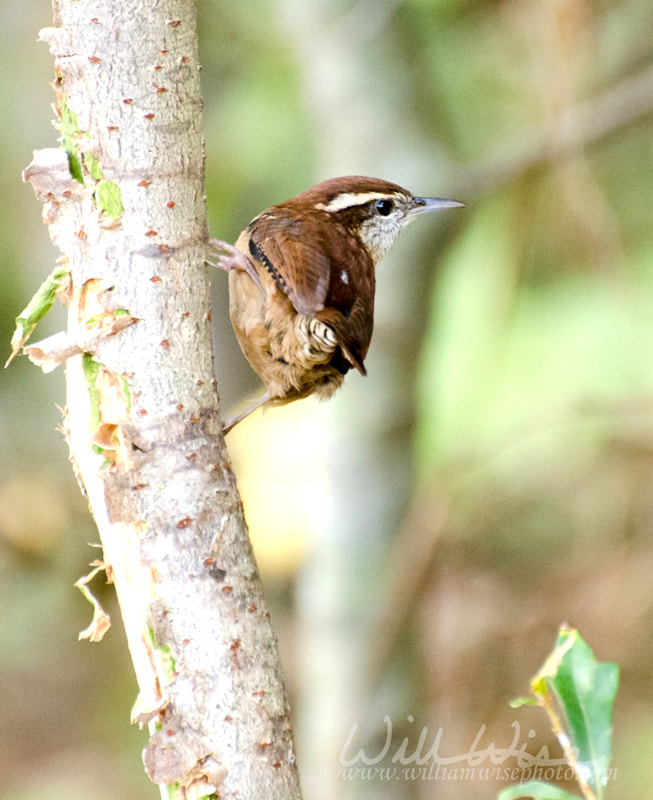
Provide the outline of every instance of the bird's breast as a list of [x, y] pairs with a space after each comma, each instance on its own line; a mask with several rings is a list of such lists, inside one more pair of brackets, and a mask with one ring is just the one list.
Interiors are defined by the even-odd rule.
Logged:
[[229, 273], [230, 318], [242, 351], [249, 363], [266, 385], [271, 395], [278, 403], [288, 402], [315, 393], [324, 397], [330, 396], [342, 383], [344, 373], [330, 362], [338, 346], [332, 330], [317, 320], [297, 313], [289, 299], [279, 288], [268, 272], [261, 265], [256, 265], [260, 281], [260, 287], [244, 271], [234, 270]]

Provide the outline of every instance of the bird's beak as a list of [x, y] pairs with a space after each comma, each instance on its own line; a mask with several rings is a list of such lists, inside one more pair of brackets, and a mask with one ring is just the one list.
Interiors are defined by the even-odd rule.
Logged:
[[408, 215], [413, 216], [432, 211], [448, 208], [462, 207], [465, 205], [457, 201], [439, 198], [414, 197], [415, 205], [410, 211]]

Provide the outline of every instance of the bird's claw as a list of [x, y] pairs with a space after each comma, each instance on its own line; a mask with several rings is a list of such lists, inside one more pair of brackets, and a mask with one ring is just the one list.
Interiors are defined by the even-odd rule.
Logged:
[[211, 238], [208, 243], [213, 252], [210, 255], [216, 260], [205, 259], [207, 264], [228, 273], [235, 269], [242, 270], [248, 274], [263, 293], [263, 288], [257, 271], [251, 259], [244, 253], [234, 246], [221, 240]]
[[247, 267], [248, 257], [234, 246], [226, 242], [211, 238], [208, 243], [212, 251], [210, 254], [215, 260], [206, 260], [209, 265], [227, 272], [239, 268], [247, 271]]

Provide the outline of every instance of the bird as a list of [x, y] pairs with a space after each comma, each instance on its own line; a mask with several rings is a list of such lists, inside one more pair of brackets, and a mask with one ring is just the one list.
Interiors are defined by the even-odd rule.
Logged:
[[210, 256], [205, 263], [228, 273], [230, 319], [243, 354], [265, 385], [265, 393], [255, 402], [223, 425], [225, 434], [259, 407], [283, 405], [313, 395], [326, 400], [341, 386], [348, 371], [353, 368], [366, 375], [365, 362], [373, 331], [376, 263], [389, 251], [402, 229], [423, 213], [465, 205], [454, 200], [416, 196], [397, 184], [376, 178], [353, 175], [324, 180], [292, 198], [259, 213], [240, 234], [234, 246], [218, 239], [209, 239]]

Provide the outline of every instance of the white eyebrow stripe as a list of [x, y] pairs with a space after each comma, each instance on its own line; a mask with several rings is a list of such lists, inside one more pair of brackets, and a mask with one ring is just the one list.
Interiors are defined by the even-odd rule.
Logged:
[[316, 209], [332, 213], [338, 212], [350, 207], [363, 205], [379, 199], [388, 199], [388, 194], [381, 192], [370, 192], [356, 193], [344, 192], [339, 194], [327, 203], [317, 203], [315, 206]]

